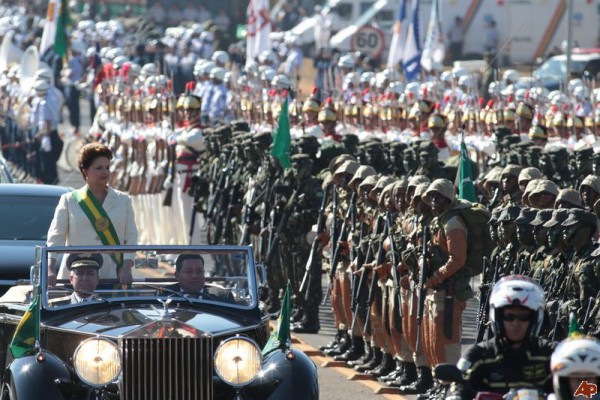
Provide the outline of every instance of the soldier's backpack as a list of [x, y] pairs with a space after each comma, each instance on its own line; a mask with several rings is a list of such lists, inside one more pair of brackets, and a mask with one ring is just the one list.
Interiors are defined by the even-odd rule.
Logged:
[[479, 203], [473, 203], [471, 207], [457, 208], [449, 211], [447, 219], [457, 214], [462, 218], [466, 225], [468, 231], [467, 258], [465, 266], [471, 277], [483, 272], [483, 257], [489, 258], [495, 246], [490, 236], [488, 225], [491, 214], [489, 210]]

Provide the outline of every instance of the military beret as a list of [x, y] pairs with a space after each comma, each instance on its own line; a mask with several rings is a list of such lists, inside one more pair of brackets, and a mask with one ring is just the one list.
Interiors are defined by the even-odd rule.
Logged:
[[533, 167], [529, 167], [521, 170], [518, 177], [518, 182], [520, 183], [524, 181], [530, 181], [533, 179], [539, 179], [543, 178], [543, 174], [542, 173], [538, 168]]
[[102, 255], [98, 253], [71, 253], [67, 258], [66, 265], [69, 270], [80, 268], [88, 267], [98, 269], [102, 268], [103, 260]]
[[552, 216], [548, 221], [543, 224], [544, 227], [548, 227], [549, 228], [562, 224], [562, 222], [566, 220], [568, 215], [568, 209], [555, 209], [552, 214]]
[[593, 234], [596, 230], [598, 225], [598, 219], [595, 214], [585, 210], [576, 208], [568, 209], [568, 215], [566, 219], [562, 222], [561, 226], [570, 226], [574, 225], [578, 223], [585, 223], [593, 228]]
[[430, 204], [430, 197], [433, 192], [437, 192], [438, 193], [447, 199], [451, 201], [455, 201], [455, 189], [453, 183], [446, 179], [442, 178], [433, 181], [429, 186], [426, 192], [423, 194], [422, 199], [425, 203]]
[[529, 224], [534, 220], [537, 215], [537, 210], [530, 208], [522, 208], [519, 215], [515, 220], [515, 223], [518, 225], [525, 224]]
[[518, 217], [520, 215], [521, 209], [519, 206], [513, 205], [511, 205], [505, 208], [504, 208], [502, 212], [498, 218], [498, 221], [502, 222], [505, 221], [515, 221]]
[[363, 188], [363, 189], [368, 186], [372, 186], [374, 187], [378, 180], [377, 175], [369, 175], [371, 176], [367, 176], [359, 185], [359, 188]]
[[534, 226], [543, 225], [547, 222], [552, 218], [553, 212], [555, 210], [548, 209], [544, 209], [542, 210], [538, 210], [536, 214], [536, 217], [532, 220], [530, 224]]
[[502, 171], [502, 172], [501, 176], [508, 175], [512, 175], [518, 178], [523, 168], [519, 165], [513, 164], [508, 164]]
[[561, 202], [566, 202], [574, 207], [581, 208], [582, 206], [582, 200], [580, 194], [576, 190], [572, 189], [561, 189], [559, 192], [557, 197], [555, 201], [555, 205]]
[[590, 174], [585, 177], [580, 186], [580, 191], [583, 186], [587, 186], [591, 187], [594, 191], [600, 194], [600, 177], [593, 175]]
[[408, 183], [407, 188], [409, 188], [413, 186], [416, 186], [422, 183], [429, 183], [431, 182], [429, 178], [427, 176], [423, 175], [414, 175], [409, 179]]

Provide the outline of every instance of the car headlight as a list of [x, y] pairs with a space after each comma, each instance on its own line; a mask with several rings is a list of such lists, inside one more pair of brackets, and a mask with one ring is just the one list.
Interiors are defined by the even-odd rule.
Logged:
[[104, 386], [116, 380], [121, 371], [121, 355], [119, 350], [115, 344], [109, 340], [98, 338], [92, 338], [84, 341], [78, 346], [74, 353], [73, 360], [75, 371], [80, 379], [85, 383], [91, 386], [98, 387]]
[[221, 379], [232, 386], [242, 386], [248, 384], [256, 378], [261, 368], [262, 362], [262, 354], [257, 344], [248, 338], [239, 337], [235, 337], [222, 342], [217, 349], [215, 355], [215, 368], [216, 372]]

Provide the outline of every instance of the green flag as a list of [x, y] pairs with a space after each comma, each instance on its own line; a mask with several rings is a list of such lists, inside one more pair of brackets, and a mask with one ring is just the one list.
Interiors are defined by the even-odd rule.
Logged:
[[282, 106], [278, 121], [278, 126], [273, 139], [273, 146], [270, 154], [275, 157], [283, 168], [286, 169], [291, 167], [290, 152], [291, 140], [289, 116], [288, 115], [288, 102], [287, 95]]
[[283, 299], [282, 306], [276, 328], [272, 333], [271, 336], [262, 351], [263, 357], [275, 350], [282, 348], [289, 348], [291, 339], [290, 334], [290, 323], [291, 301], [290, 299], [291, 295], [291, 284], [288, 280], [286, 291]]
[[476, 197], [471, 168], [471, 162], [466, 147], [464, 140], [461, 140], [461, 148], [460, 159], [458, 168], [457, 181], [459, 198], [472, 202], [476, 202]]
[[576, 314], [573, 312], [571, 312], [569, 318], [569, 331], [567, 337], [571, 338], [575, 338], [583, 336], [584, 334], [580, 328], [579, 324], [578, 323]]
[[60, 9], [57, 22], [55, 38], [53, 48], [55, 52], [58, 56], [62, 57], [66, 56], [68, 48], [68, 42], [67, 27], [71, 25], [71, 19], [68, 7], [68, 3], [67, 0], [60, 0]]
[[38, 286], [34, 286], [34, 298], [28, 309], [24, 314], [14, 333], [10, 346], [10, 351], [15, 359], [22, 357], [33, 351], [35, 348], [36, 341], [39, 341], [40, 337], [40, 296]]

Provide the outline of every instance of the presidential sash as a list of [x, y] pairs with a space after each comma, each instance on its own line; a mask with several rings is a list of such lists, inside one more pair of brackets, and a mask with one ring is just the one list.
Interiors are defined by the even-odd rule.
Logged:
[[[120, 241], [113, 225], [109, 217], [98, 200], [93, 195], [86, 185], [86, 187], [76, 190], [72, 192], [75, 199], [89, 220], [96, 231], [103, 244], [109, 246], [116, 246], [120, 245]], [[123, 257], [122, 253], [112, 253], [111, 257], [117, 265], [117, 270], [119, 270], [123, 264]]]

